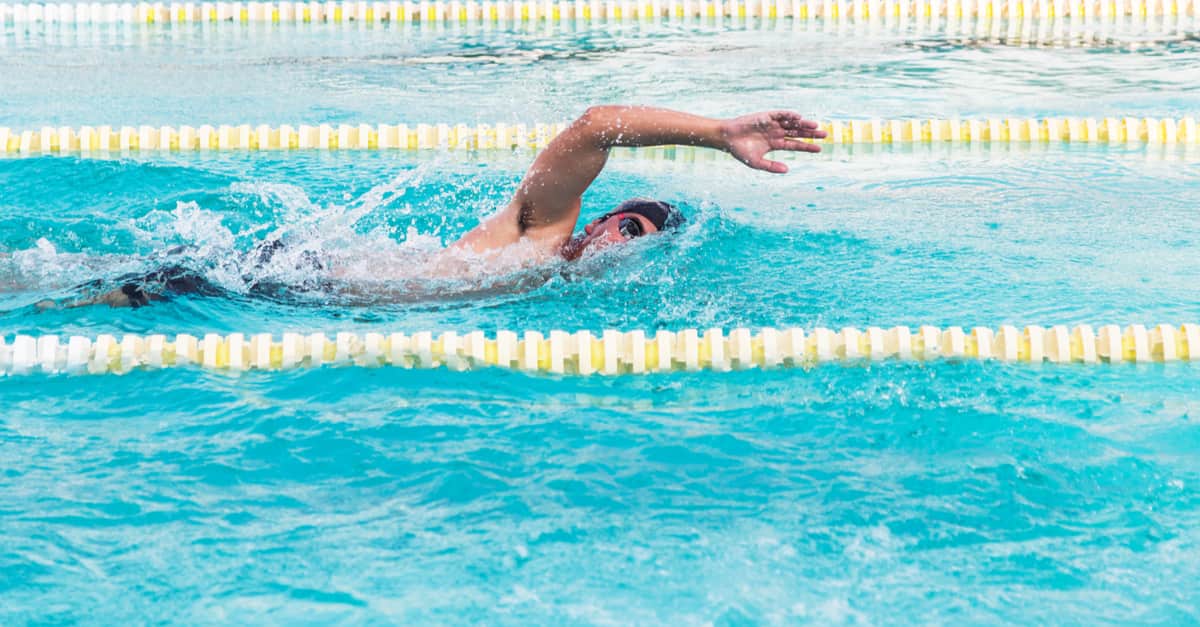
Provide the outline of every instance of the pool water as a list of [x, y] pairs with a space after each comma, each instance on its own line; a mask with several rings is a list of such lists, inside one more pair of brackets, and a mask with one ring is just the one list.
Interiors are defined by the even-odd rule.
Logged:
[[[1042, 366], [947, 362], [828, 366], [806, 370], [595, 377], [351, 368], [234, 375], [183, 369], [91, 377], [35, 376], [0, 378], [0, 622], [575, 623], [1195, 622], [1200, 616], [1200, 426], [1200, 371], [1194, 365]], [[677, 202], [689, 218], [678, 237], [639, 241], [627, 254], [603, 256], [527, 292], [360, 306], [317, 295], [291, 303], [263, 300], [244, 289], [259, 270], [230, 261], [274, 233], [360, 263], [442, 247], [508, 200], [530, 154], [244, 153], [0, 159], [0, 330], [12, 334], [648, 329], [697, 327], [1180, 323], [1199, 321], [1200, 158], [1184, 149], [1071, 145], [903, 151], [854, 147], [793, 161], [786, 177], [751, 172], [729, 159], [689, 164], [617, 158], [585, 198], [585, 217], [638, 194]], [[1198, 105], [1200, 50], [1189, 33], [1052, 49], [955, 40], [932, 33], [761, 32], [712, 28], [603, 28], [569, 32], [400, 33], [386, 29], [136, 30], [59, 38], [0, 30], [1, 126], [237, 123], [559, 121], [598, 101], [647, 102], [722, 116], [785, 105], [819, 117], [1192, 115]], [[71, 299], [81, 284], [148, 267], [147, 256], [181, 244], [227, 297], [185, 297], [139, 309], [41, 308], [39, 302]]]

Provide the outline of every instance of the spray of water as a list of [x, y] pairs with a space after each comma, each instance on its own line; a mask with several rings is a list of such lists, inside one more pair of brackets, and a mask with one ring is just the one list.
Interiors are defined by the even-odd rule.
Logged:
[[[473, 185], [470, 181], [429, 197], [429, 183], [438, 183], [447, 166], [437, 160], [399, 171], [356, 196], [346, 196], [339, 202], [316, 202], [305, 188], [291, 183], [254, 180], [234, 182], [219, 196], [236, 205], [250, 202], [254, 209], [232, 219], [220, 202], [181, 200], [172, 210], [154, 210], [125, 224], [137, 247], [150, 254], [98, 254], [62, 252], [52, 241], [41, 239], [33, 247], [0, 256], [0, 291], [23, 294], [26, 300], [54, 299], [63, 302], [86, 300], [165, 267], [179, 268], [230, 294], [264, 295], [263, 285], [272, 286], [271, 294], [304, 300], [368, 304], [482, 297], [533, 290], [548, 282], [614, 284], [597, 289], [625, 290], [631, 285], [673, 283], [671, 258], [685, 251], [655, 252], [660, 247], [691, 249], [702, 245], [702, 232], [713, 211], [694, 207], [688, 226], [669, 243], [641, 241], [573, 263], [518, 247], [480, 254], [447, 246], [444, 236], [457, 237], [460, 224], [452, 224], [454, 211], [440, 211], [441, 223], [429, 218], [440, 202], [484, 204], [467, 210], [478, 218], [505, 200], [461, 193]], [[415, 217], [409, 225], [397, 224], [396, 218], [411, 213]]]

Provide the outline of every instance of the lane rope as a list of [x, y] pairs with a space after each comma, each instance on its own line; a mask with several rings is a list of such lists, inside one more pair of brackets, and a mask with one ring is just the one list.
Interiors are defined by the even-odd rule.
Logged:
[[[295, 125], [150, 126], [44, 127], [38, 130], [0, 129], [0, 156], [21, 157], [51, 154], [75, 154], [155, 152], [329, 150], [393, 150], [404, 151], [449, 150], [469, 151], [541, 149], [568, 126], [567, 122], [527, 124], [461, 124]], [[1200, 146], [1200, 130], [1194, 117], [1177, 118], [1129, 117], [1085, 118], [1054, 118], [916, 119], [825, 121], [821, 126], [829, 134], [822, 144], [923, 145], [1006, 143], [1134, 144]], [[720, 154], [716, 151], [680, 146], [636, 149], [636, 153], [654, 158], [690, 160], [703, 153]]]
[[[961, 45], [1000, 47], [1097, 48], [1135, 52], [1163, 48], [1188, 39], [1200, 26], [1184, 24], [1194, 18], [1165, 19], [1127, 24], [1125, 18], [1100, 22], [1092, 20], [1016, 21], [941, 21], [936, 19], [905, 23], [821, 21], [817, 20], [759, 20], [723, 25], [734, 31], [760, 31], [766, 33], [820, 34], [858, 37], [905, 37], [904, 45], [918, 46]], [[130, 25], [107, 28], [35, 28], [36, 24], [26, 23], [5, 33], [0, 23], [0, 48], [33, 44], [94, 46], [106, 43], [136, 44], [141, 47], [175, 44], [191, 45], [200, 40], [217, 39], [230, 34], [238, 36], [239, 31], [216, 28], [176, 28], [164, 31]], [[590, 23], [524, 22], [505, 28], [534, 35], [557, 36], [564, 32], [580, 32], [592, 27]], [[496, 25], [467, 24], [461, 28], [456, 23], [451, 26], [454, 35], [494, 30]], [[413, 29], [405, 37], [439, 38], [447, 31], [439, 28]], [[629, 29], [649, 31], [661, 27], [656, 22], [630, 22]], [[291, 36], [288, 29], [256, 33], [264, 38]], [[697, 24], [708, 32], [717, 26]], [[252, 28], [269, 29], [274, 25], [262, 24]], [[909, 37], [925, 38], [916, 42], [906, 41]], [[377, 27], [363, 24], [364, 29]]]
[[510, 24], [534, 22], [576, 22], [671, 21], [689, 19], [726, 19], [745, 20], [751, 18], [838, 21], [915, 21], [933, 19], [994, 21], [1047, 21], [1065, 18], [1110, 20], [1123, 17], [1148, 22], [1167, 17], [1196, 17], [1200, 0], [481, 0], [407, 0], [401, 1], [251, 2], [174, 2], [102, 4], [81, 2], [0, 4], [0, 24], [120, 24], [249, 23], [284, 24], [330, 23], [335, 24]]
[[827, 362], [983, 360], [1037, 364], [1044, 362], [1066, 364], [1200, 362], [1200, 324], [1142, 326], [1135, 323], [1123, 329], [1116, 325], [976, 328], [947, 327], [837, 329], [765, 328], [754, 334], [748, 328], [644, 332], [605, 330], [597, 336], [588, 331], [550, 333], [499, 331], [491, 337], [480, 331], [465, 333], [337, 333], [331, 338], [323, 333], [244, 334], [166, 335], [100, 335], [95, 338], [17, 335], [10, 342], [0, 336], [0, 374], [60, 373], [95, 374], [189, 366], [228, 371], [269, 371], [330, 366], [441, 368], [458, 371], [491, 367], [559, 374], [638, 374], [678, 371], [725, 371], [810, 366]]

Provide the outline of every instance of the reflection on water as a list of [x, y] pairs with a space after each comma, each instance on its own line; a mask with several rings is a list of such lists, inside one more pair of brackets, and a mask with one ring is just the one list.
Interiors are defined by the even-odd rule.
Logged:
[[1185, 622], [1195, 604], [1200, 497], [1194, 417], [1200, 381], [1195, 367], [1083, 368], [940, 363], [630, 378], [556, 378], [512, 373], [334, 369], [229, 377], [187, 370], [136, 373], [122, 377], [0, 379], [6, 410], [0, 424], [0, 460], [13, 480], [0, 494], [7, 541], [0, 546], [7, 573], [3, 613], [12, 623], [35, 617], [201, 617], [250, 621], [450, 622], [465, 617], [504, 622], [870, 621], [933, 615], [974, 621], [1072, 618]]
[[[508, 372], [338, 368], [238, 376], [178, 369], [105, 377], [0, 377], [0, 623], [60, 622], [369, 623], [952, 623], [1195, 622], [1200, 544], [1200, 370], [1193, 363], [1103, 367], [936, 362], [639, 377], [559, 377]], [[359, 278], [412, 271], [510, 198], [530, 155], [339, 153], [156, 155], [101, 160], [49, 157], [0, 161], [0, 322], [3, 334], [46, 334], [576, 329], [771, 326], [1195, 323], [1199, 311], [1200, 167], [1186, 148], [1130, 146], [971, 145], [887, 148], [857, 145], [791, 161], [787, 177], [751, 172], [726, 157], [690, 164], [615, 159], [584, 200], [585, 220], [632, 196], [660, 197], [682, 207], [689, 221], [677, 236], [642, 242], [519, 291], [389, 304], [269, 300], [248, 292], [247, 281], [310, 279], [289, 254], [353, 263]], [[662, 104], [717, 115], [785, 105], [811, 114], [866, 117], [1193, 115], [1200, 55], [1191, 36], [1109, 30], [1040, 33], [887, 31], [849, 23], [763, 31], [714, 25], [553, 31], [342, 29], [90, 29], [0, 33], [0, 125], [561, 120], [601, 100]], [[87, 281], [140, 270], [155, 253], [181, 246], [223, 295], [183, 297], [137, 309], [35, 307]], [[274, 264], [242, 263], [257, 243], [277, 236], [291, 247]], [[1009, 44], [1062, 40], [1063, 51]]]
[[[143, 328], [147, 331], [196, 330], [225, 332], [278, 327], [284, 319], [310, 329], [332, 316], [360, 317], [367, 308], [375, 325], [440, 328], [555, 328], [916, 324], [961, 325], [1183, 322], [1192, 319], [1199, 304], [1191, 280], [1200, 271], [1190, 250], [1200, 238], [1196, 225], [1178, 219], [1198, 204], [1195, 164], [1185, 151], [1136, 147], [1009, 145], [956, 149], [885, 150], [859, 146], [792, 160], [790, 175], [756, 174], [725, 157], [693, 164], [616, 159], [584, 201], [584, 221], [635, 195], [661, 198], [680, 205], [689, 219], [680, 234], [638, 242], [579, 266], [540, 266], [527, 273], [496, 272], [500, 259], [457, 259], [467, 271], [488, 267], [490, 279], [448, 283], [428, 280], [443, 248], [507, 202], [530, 157], [524, 154], [491, 155], [483, 165], [468, 155], [412, 157], [395, 153], [228, 154], [111, 161], [47, 158], [0, 161], [0, 185], [9, 192], [0, 200], [4, 280], [9, 284], [2, 318], [13, 328]], [[184, 298], [138, 311], [60, 310], [31, 315], [28, 306], [93, 279], [146, 271], [155, 253], [184, 246], [195, 269], [233, 295], [248, 295], [259, 282], [304, 285], [320, 305], [206, 297]], [[288, 247], [270, 263], [240, 263], [262, 240], [282, 239]], [[349, 291], [313, 279], [316, 275], [355, 283]], [[312, 254], [340, 275], [330, 276], [306, 261]], [[192, 305], [206, 309], [203, 319], [192, 319]]]
[[[721, 116], [784, 105], [818, 116], [924, 117], [986, 115], [1187, 115], [1194, 108], [1187, 96], [1199, 88], [1189, 77], [1200, 71], [1195, 31], [1168, 25], [1063, 23], [1049, 28], [947, 31], [811, 24], [768, 30], [678, 25], [624, 25], [552, 32], [364, 29], [347, 38], [342, 30], [318, 28], [132, 30], [124, 35], [91, 28], [53, 36], [0, 34], [7, 70], [0, 79], [9, 106], [0, 112], [0, 124], [16, 128], [58, 125], [219, 123], [541, 121], [571, 118], [590, 105], [605, 101], [654, 104]], [[730, 80], [731, 71], [747, 80]]]

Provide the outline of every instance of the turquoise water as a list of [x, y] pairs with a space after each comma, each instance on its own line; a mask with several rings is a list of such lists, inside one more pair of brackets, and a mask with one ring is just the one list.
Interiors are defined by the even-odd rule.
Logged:
[[840, 27], [782, 22], [778, 30], [705, 26], [612, 25], [594, 28], [521, 30], [344, 28], [338, 27], [96, 28], [19, 31], [12, 25], [0, 26], [0, 48], [7, 70], [0, 74], [0, 125], [19, 129], [48, 125], [328, 123], [551, 121], [572, 118], [591, 103], [613, 101], [680, 107], [711, 115], [726, 115], [757, 107], [790, 107], [822, 117], [1123, 115], [1194, 116], [1200, 93], [1200, 42], [1193, 31], [1134, 24], [1092, 27], [1059, 24], [1062, 35], [1032, 33], [1025, 40], [958, 34], [951, 39], [926, 30]]
[[[237, 376], [182, 369], [104, 377], [0, 378], [0, 622], [587, 623], [1196, 622], [1200, 613], [1200, 427], [1200, 369], [1186, 364], [1115, 367], [938, 363], [616, 378], [531, 376], [517, 373], [339, 369]], [[81, 333], [668, 328], [721, 326], [962, 325], [1185, 322], [1198, 316], [1200, 161], [1182, 150], [1053, 146], [939, 151], [838, 150], [793, 163], [788, 177], [753, 173], [728, 160], [686, 166], [617, 159], [584, 200], [587, 215], [633, 195], [677, 201], [690, 218], [682, 233], [586, 264], [525, 293], [356, 307], [317, 294], [301, 302], [269, 302], [245, 292], [256, 271], [230, 262], [270, 233], [367, 265], [384, 254], [420, 254], [462, 233], [508, 198], [529, 155], [243, 154], [0, 160], [0, 328], [6, 333]], [[0, 125], [169, 122], [406, 121], [568, 117], [597, 100], [634, 100], [641, 91], [631, 56], [710, 72], [663, 81], [650, 101], [717, 114], [787, 104], [823, 115], [987, 114], [1174, 115], [1196, 107], [1196, 83], [1160, 68], [1164, 54], [1185, 70], [1200, 61], [1188, 40], [1156, 52], [912, 44], [912, 39], [670, 32], [648, 35], [607, 32], [612, 44], [583, 57], [547, 55], [512, 64], [463, 60], [442, 103], [422, 64], [368, 64], [371, 34], [326, 32], [303, 43], [249, 37], [183, 47], [171, 38], [133, 46], [122, 36], [89, 49], [9, 38]], [[76, 294], [75, 285], [146, 267], [144, 256], [181, 243], [229, 298], [186, 297], [134, 311], [92, 307], [41, 311], [35, 304]], [[778, 59], [763, 60], [775, 90], [749, 91], [717, 78], [783, 41], [814, 60], [796, 76]], [[498, 33], [479, 38], [503, 59], [540, 44], [527, 34]], [[410, 56], [435, 57], [473, 44], [415, 38]], [[1127, 77], [1107, 83], [1070, 70], [1029, 78], [1028, 62]], [[213, 70], [212, 75], [169, 83], [168, 59]], [[58, 99], [37, 86], [53, 71], [76, 72]], [[297, 59], [323, 50], [343, 59], [320, 71]], [[544, 46], [579, 51], [594, 34], [571, 34]], [[661, 57], [664, 49], [694, 49], [692, 61]]]

